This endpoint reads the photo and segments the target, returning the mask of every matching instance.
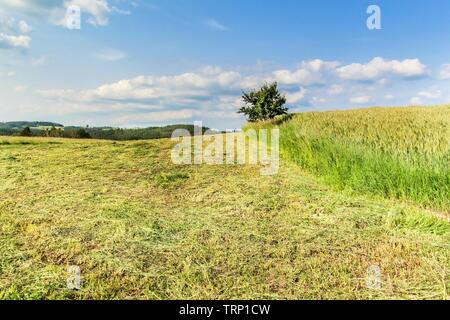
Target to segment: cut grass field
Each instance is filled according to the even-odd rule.
[[[176,166],[171,163],[170,154],[173,143],[169,140],[130,142],[91,141],[33,138],[0,138],[0,299],[396,299],[448,299],[450,292],[450,224],[447,217],[437,217],[429,211],[407,203],[369,195],[357,195],[344,191],[336,191],[294,164],[283,162],[278,175],[266,177],[260,175],[258,168],[250,166]],[[66,288],[67,268],[71,265],[80,266],[82,278],[81,291],[71,291]],[[381,267],[383,287],[379,290],[369,289],[366,284],[366,271],[373,264]]]

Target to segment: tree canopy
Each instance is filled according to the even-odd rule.
[[[286,98],[278,89],[278,84],[274,82],[270,84],[266,83],[258,90],[251,91],[247,93],[243,92],[242,98],[245,104],[237,113],[245,114],[250,122],[273,119],[278,116],[287,114],[288,108],[284,106],[286,102]]]

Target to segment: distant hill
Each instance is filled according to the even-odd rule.
[[[0,123],[0,135],[6,136],[15,135],[21,135],[23,128],[30,127],[32,136],[58,137],[71,138],[79,138],[82,132],[84,137],[90,137],[95,139],[114,140],[126,141],[127,140],[140,140],[151,139],[170,138],[175,130],[180,129],[186,130],[193,136],[196,129],[194,125],[186,125],[180,124],[161,127],[154,127],[129,129],[106,127],[89,127],[69,126],[65,127],[61,124],[50,122],[37,122],[22,121],[18,122],[10,122]],[[202,133],[205,133],[210,128],[202,127]]]
[[[63,128],[64,126],[60,124],[51,122],[27,121],[17,121],[15,122],[3,122],[5,123],[0,122],[0,129],[13,130],[19,130],[23,129],[27,127],[39,130],[40,129],[50,128],[54,127],[59,128]]]

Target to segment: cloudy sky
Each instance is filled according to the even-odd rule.
[[[0,0],[0,121],[25,120],[46,120],[75,125],[107,125],[128,127],[184,123],[201,120],[208,126],[221,129],[239,128],[245,120],[236,114],[241,91],[257,87],[266,81],[277,81],[288,98],[289,107],[294,111],[342,109],[379,106],[450,103],[450,1],[444,0],[410,0],[383,1],[348,0],[344,1],[326,0],[305,1],[293,0],[16,0]],[[376,3],[381,9],[382,30],[369,30],[366,25],[367,7]],[[81,30],[74,29],[67,25],[66,14],[74,5],[81,10]]]

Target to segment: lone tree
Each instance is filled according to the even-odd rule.
[[[32,136],[32,132],[30,128],[29,127],[25,127],[21,132],[20,135],[24,137],[30,137]]]
[[[288,108],[283,106],[286,102],[286,98],[278,89],[278,84],[276,82],[269,84],[264,84],[261,89],[252,91],[247,93],[243,92],[242,98],[245,104],[237,113],[245,114],[250,122],[254,122],[262,120],[267,120],[272,119],[278,116],[287,114]]]
[[[90,139],[91,137],[91,135],[83,128],[79,128],[81,129],[77,130],[77,134],[78,138],[83,139]]]

